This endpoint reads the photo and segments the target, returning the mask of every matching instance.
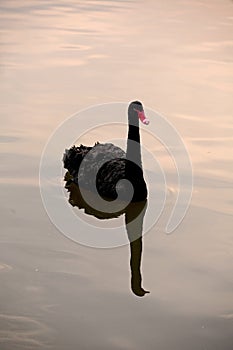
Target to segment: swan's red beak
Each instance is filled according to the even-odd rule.
[[[146,118],[144,111],[140,111],[135,109],[135,110],[138,114],[138,118],[140,119],[143,124],[148,125],[150,121],[148,121],[150,120]]]

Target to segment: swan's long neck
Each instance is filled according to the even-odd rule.
[[[141,153],[140,136],[139,125],[139,121],[137,115],[133,116],[129,114],[129,118],[128,133],[127,145],[126,158],[132,161],[137,164],[142,168]]]

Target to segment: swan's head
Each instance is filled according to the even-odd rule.
[[[134,119],[136,116],[138,121],[139,118],[143,124],[147,125],[149,124],[149,120],[145,115],[142,103],[139,101],[132,101],[129,106],[129,111],[128,109],[130,119]]]

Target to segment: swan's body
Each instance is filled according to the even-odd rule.
[[[130,104],[128,112],[129,122],[129,127],[127,149],[126,153],[120,148],[110,143],[101,144],[97,143],[92,147],[88,147],[81,145],[77,147],[74,146],[65,152],[63,160],[64,166],[69,172],[77,184],[82,187],[87,188],[92,188],[96,185],[97,190],[102,197],[115,200],[120,193],[122,199],[127,192],[127,184],[124,182],[117,183],[123,179],[127,179],[133,185],[134,191],[132,202],[145,200],[147,197],[147,191],[146,184],[143,177],[143,173],[141,163],[140,138],[139,129],[139,119],[144,114],[142,106],[140,102],[135,101]]]

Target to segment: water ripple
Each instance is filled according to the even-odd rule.
[[[48,348],[49,345],[45,339],[43,339],[48,332],[48,328],[40,322],[30,317],[25,316],[15,315],[0,314],[0,321],[1,325],[0,336],[0,343],[3,347],[1,348],[31,350],[34,349]]]

